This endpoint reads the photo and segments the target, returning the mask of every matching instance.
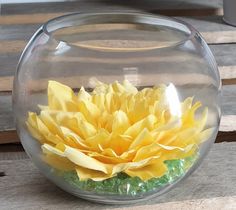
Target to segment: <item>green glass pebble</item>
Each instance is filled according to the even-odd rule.
[[[90,180],[84,181],[80,181],[75,171],[65,172],[63,174],[63,179],[71,185],[82,190],[90,192],[94,192],[100,194],[123,195],[127,195],[134,196],[139,195],[159,189],[164,186],[172,183],[176,180],[184,175],[188,169],[192,166],[196,159],[197,155],[194,156],[185,158],[186,159],[172,160],[164,161],[168,169],[167,173],[161,177],[157,178],[153,178],[149,180],[144,181],[137,177],[131,177],[124,173],[120,173],[116,176],[102,181],[96,181]]]

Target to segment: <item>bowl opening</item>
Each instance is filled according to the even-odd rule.
[[[194,31],[190,26],[180,21],[161,16],[138,13],[78,13],[67,15],[53,19],[46,23],[43,27],[45,33],[58,41],[63,42],[69,45],[97,50],[122,51],[135,51],[155,49],[159,48],[172,47],[183,43],[191,37]]]

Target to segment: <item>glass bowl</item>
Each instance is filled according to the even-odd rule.
[[[77,13],[56,18],[43,25],[32,37],[21,56],[14,81],[13,104],[17,130],[25,150],[34,163],[45,176],[61,188],[70,193],[82,198],[93,201],[113,204],[137,202],[164,193],[196,169],[210,148],[216,137],[219,128],[220,114],[219,100],[221,84],[215,59],[206,43],[198,32],[191,26],[183,22],[166,17],[147,14],[124,12],[108,13]]]

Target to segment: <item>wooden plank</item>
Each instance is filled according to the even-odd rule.
[[[42,176],[29,159],[11,160],[0,160],[0,170],[2,175],[0,178],[0,191],[5,192],[0,195],[1,209],[58,209],[89,209],[93,210],[108,209],[178,209],[197,209],[212,209],[216,210],[229,209],[235,209],[236,205],[236,199],[235,195],[236,187],[235,183],[236,177],[235,167],[236,155],[235,151],[236,147],[236,143],[222,143],[213,145],[209,154],[205,159],[202,165],[187,179],[180,183],[169,192],[157,198],[150,199],[144,202],[128,206],[95,204],[95,203],[85,201],[70,195],[61,190]]]
[[[0,98],[0,131],[4,131],[13,130],[14,126],[14,123],[12,109],[12,99],[11,95],[1,95]],[[5,136],[2,132],[1,135]],[[1,139],[2,141],[4,140],[2,139]],[[12,137],[14,137],[13,135]]]
[[[222,89],[221,106],[222,110],[222,114],[225,115],[235,115],[236,113],[236,85],[231,85],[227,86],[223,86]],[[230,125],[230,122],[229,123]]]
[[[9,55],[9,53],[21,53],[24,48],[25,47],[27,43],[25,41],[21,40],[13,40],[9,41],[8,39],[6,42],[4,39],[6,39],[7,36],[8,38],[8,34],[7,34],[5,38],[4,38],[3,38],[4,41],[0,41],[0,46],[1,46],[0,50],[0,54],[5,54]],[[1,34],[0,38],[0,40],[2,36]]]
[[[229,43],[236,42],[236,32],[235,27],[225,24],[222,19],[222,16],[207,16],[203,17],[179,17],[177,18],[183,20],[192,25],[201,33],[208,43]],[[6,18],[5,16],[0,16],[1,32],[0,36],[0,40],[28,40],[31,36],[41,24],[53,17],[41,14],[34,15],[14,16],[10,16]],[[34,18],[37,19],[36,23],[31,23]],[[19,20],[20,17],[21,21],[14,23],[15,20]],[[5,20],[10,21],[8,25],[7,23],[9,22],[5,22]],[[49,18],[44,20],[43,18]],[[56,14],[59,16],[60,14]]]
[[[0,16],[0,25],[4,25],[15,24],[13,25],[19,24],[23,24],[21,23],[27,24],[31,24],[42,23],[46,22],[51,19],[62,15],[64,15],[67,13],[51,13],[53,14],[47,13],[49,14],[37,13],[39,14],[23,15],[10,15]]]
[[[5,52],[18,52],[22,50],[22,43],[23,41],[24,46],[31,37],[37,30],[42,24],[40,23],[38,24],[16,24],[5,25],[1,25],[0,40],[0,45],[2,46],[6,46],[8,47],[4,50],[8,50]],[[6,49],[9,47],[10,47],[10,49]],[[1,52],[1,54],[3,50],[2,48]],[[15,46],[14,48],[12,47]],[[1,19],[1,15],[0,17]]]
[[[13,76],[7,76],[3,77],[0,77],[0,91],[3,92],[10,92],[12,91],[13,81]]]
[[[0,144],[18,143],[20,142],[20,140],[17,134],[16,130],[12,129],[13,130],[8,130],[0,131]],[[9,122],[5,122],[6,124]]]
[[[141,0],[118,1],[114,0],[76,0],[78,1],[60,2],[56,2],[27,4],[2,4],[2,15],[7,14],[13,15],[14,14],[34,14],[38,12],[43,13],[49,13],[68,12],[87,11],[92,9],[96,11],[106,10],[109,11],[116,9],[123,10],[127,9],[132,10],[139,10],[156,12],[173,11],[175,15],[178,14],[182,14],[184,11],[190,15],[194,15],[194,11],[198,11],[197,15],[205,15],[222,14],[222,0],[207,1],[201,0],[191,0],[191,3],[187,0],[162,0],[156,1],[150,0],[146,0],[145,3]],[[169,15],[170,12],[166,14]]]
[[[233,43],[236,42],[236,31],[235,27],[225,24],[221,15],[219,16],[215,16],[195,17],[176,17],[179,19],[184,21],[188,23],[197,29],[201,34],[207,42],[209,44],[229,43]]]
[[[16,68],[20,57],[20,53],[12,54],[10,54],[10,55],[6,53],[7,54],[0,54],[0,77],[5,76],[3,77],[8,76],[13,76],[15,73]],[[6,83],[4,82],[5,83],[1,85],[3,85]]]

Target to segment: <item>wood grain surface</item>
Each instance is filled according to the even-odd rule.
[[[54,209],[58,210],[63,209],[89,209],[93,210],[108,209],[139,209],[184,209],[188,210],[192,209],[196,210],[200,209],[221,210],[234,210],[236,207],[235,197],[236,199],[236,174],[235,170],[236,152],[236,143],[220,143],[214,145],[201,166],[187,179],[179,183],[176,187],[166,194],[158,198],[154,198],[144,202],[135,204],[128,206],[110,206],[88,202],[75,197],[63,191],[58,188],[44,177],[27,157],[18,153],[13,152],[11,156],[7,153],[0,156],[0,192],[2,192],[0,197],[1,209],[5,210],[12,209]]]

